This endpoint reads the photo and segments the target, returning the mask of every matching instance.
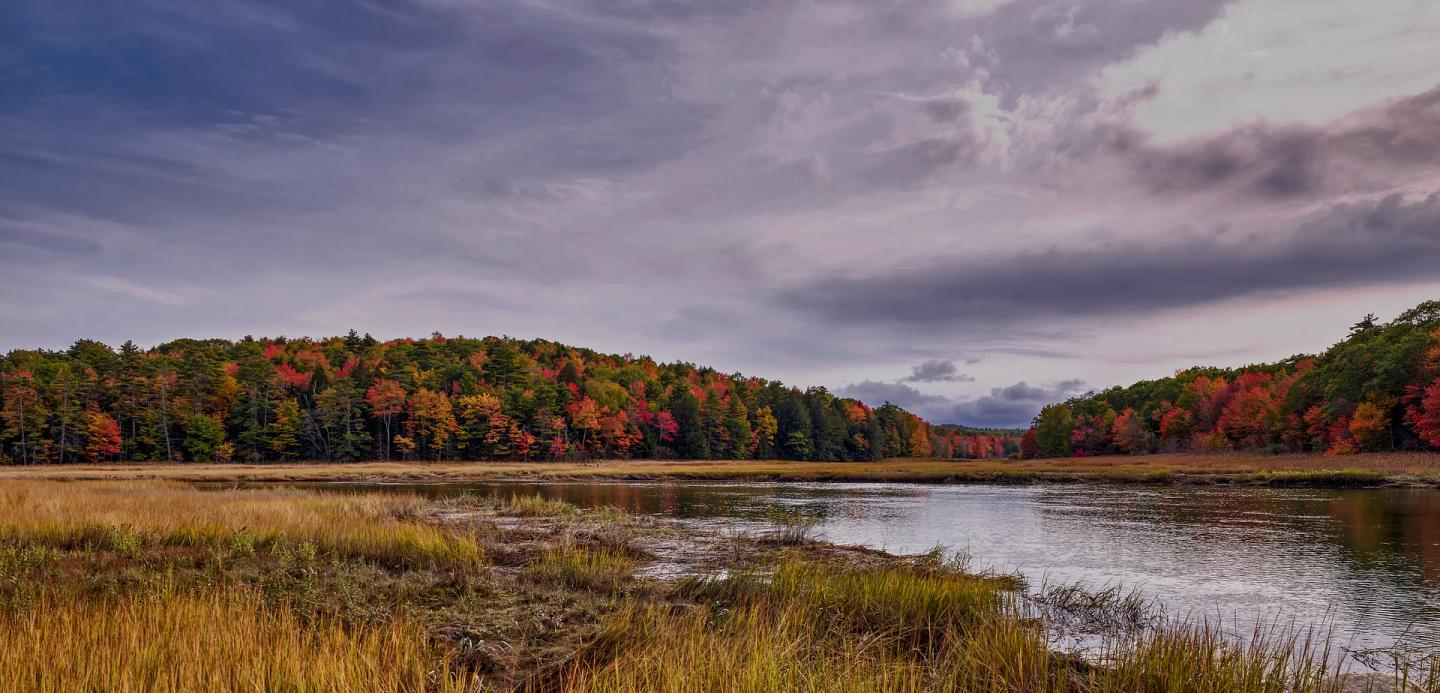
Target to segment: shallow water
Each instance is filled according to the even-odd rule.
[[[821,537],[837,543],[862,544],[899,553],[916,553],[938,546],[969,550],[978,566],[1023,573],[1034,584],[1082,581],[1097,586],[1117,583],[1158,599],[1170,614],[1222,620],[1228,629],[1247,634],[1256,623],[1331,629],[1339,646],[1374,647],[1402,644],[1440,649],[1440,491],[1413,489],[1316,490],[1209,486],[1149,487],[1092,484],[1008,486],[972,485],[700,482],[515,483],[386,486],[430,495],[538,493],[584,506],[615,505],[637,513],[655,513],[697,523],[752,529],[766,526],[777,509],[795,509],[817,519]]]

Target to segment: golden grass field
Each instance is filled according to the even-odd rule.
[[[1403,484],[1440,486],[1440,453],[1374,453],[1337,457],[1314,454],[1276,455],[1230,454],[1226,455],[1170,454],[1029,460],[961,460],[894,459],[877,462],[708,461],[620,460],[589,462],[401,462],[234,464],[130,464],[0,467],[0,479],[212,481],[216,482],[389,481],[429,482],[510,479],[634,479],[974,482],[1087,481],[1136,482],[1177,482],[1333,485]]]

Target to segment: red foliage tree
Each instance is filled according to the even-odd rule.
[[[1427,445],[1440,448],[1440,377],[1426,387],[1416,386],[1412,388],[1415,403],[1407,409],[1405,417],[1407,422]]]
[[[85,444],[82,453],[88,461],[97,462],[111,459],[120,454],[122,443],[121,431],[117,422],[110,416],[98,410],[92,410],[86,413],[85,424]]]
[[[661,411],[656,416],[656,427],[659,432],[659,437],[661,441],[668,442],[674,441],[679,431],[679,424],[672,414],[668,411]]]
[[[1020,443],[1020,450],[1022,458],[1027,459],[1034,459],[1038,454],[1038,445],[1036,441],[1036,431],[1033,426],[1022,435]]]
[[[288,364],[283,363],[276,366],[276,376],[283,385],[298,390],[304,390],[309,388],[311,383],[311,373],[298,371],[293,367]]]
[[[1149,437],[1135,410],[1128,407],[1117,416],[1112,426],[1111,430],[1115,447],[1123,452],[1130,453],[1146,452],[1149,447]]]
[[[1195,428],[1194,416],[1187,410],[1177,407],[1173,407],[1162,415],[1160,423],[1160,435],[1167,448],[1178,449],[1187,447]]]
[[[1329,442],[1329,446],[1326,451],[1326,455],[1332,456],[1358,453],[1359,448],[1350,430],[1350,416],[1341,416],[1331,423],[1327,435]]]
[[[1281,411],[1271,389],[1269,375],[1261,373],[1245,373],[1235,382],[1231,395],[1222,407],[1217,426],[1236,446],[1247,448],[1257,448],[1267,445],[1282,420]]]

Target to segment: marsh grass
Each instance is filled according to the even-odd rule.
[[[1025,595],[1024,601],[1035,608],[1050,627],[1093,633],[1123,633],[1161,626],[1165,620],[1164,611],[1160,604],[1137,589],[1114,584],[1092,588],[1083,583],[1065,583],[1061,584],[1043,584],[1035,594]]]
[[[0,690],[212,690],[429,691],[509,689],[513,683],[547,691],[914,691],[1024,693],[1196,692],[1329,693],[1341,685],[1325,638],[1266,631],[1243,643],[1211,623],[1149,622],[1135,593],[1074,585],[1042,590],[1048,608],[1141,627],[1113,628],[1100,647],[1082,657],[1052,651],[1049,625],[1022,596],[1016,576],[974,571],[968,556],[939,550],[907,559],[804,540],[791,546],[737,535],[731,572],[682,580],[671,588],[633,581],[638,559],[627,546],[642,522],[617,511],[580,512],[571,505],[520,497],[496,502],[554,519],[486,538],[527,546],[519,571],[484,570],[479,528],[467,534],[430,523],[435,511],[413,495],[331,494],[280,489],[203,491],[167,482],[23,482],[0,484]],[[1440,665],[1419,660],[1395,677],[1402,690],[1440,690]]]
[[[399,618],[357,627],[331,619],[300,619],[288,607],[268,608],[254,594],[214,591],[198,593],[167,591],[151,595],[83,602],[46,595],[30,607],[0,615],[0,691],[203,691],[248,690],[343,691],[465,691],[464,678],[444,652],[433,647],[418,624]]]
[[[564,500],[547,498],[537,493],[532,495],[511,494],[507,499],[497,495],[489,498],[488,503],[498,514],[517,517],[561,517],[578,515],[580,511],[578,507]]]
[[[811,516],[796,508],[786,508],[773,511],[769,517],[772,528],[764,537],[768,541],[782,545],[795,546],[815,541],[815,530],[819,523],[819,519]]]
[[[473,570],[485,564],[484,551],[473,538],[412,520],[423,502],[419,497],[394,494],[332,494],[286,489],[246,489],[207,491],[169,482],[91,482],[80,484],[38,481],[8,482],[0,490],[0,543],[36,545],[63,550],[108,550],[133,559],[155,547],[184,547],[230,552],[269,547],[283,540],[312,542],[322,551],[393,567],[440,567]]]
[[[951,460],[895,459],[873,462],[615,460],[596,465],[569,462],[299,463],[248,465],[175,464],[65,465],[0,468],[0,479],[107,479],[165,479],[215,482],[234,481],[271,482],[329,481],[471,481],[501,478],[560,479],[682,479],[715,480],[727,479],[1021,483],[1048,480],[1083,480],[1135,483],[1225,482],[1284,485],[1307,484],[1375,485],[1397,481],[1440,487],[1440,454],[1429,452],[1392,452],[1333,457],[1316,454],[1214,454],[1177,453],[1026,460]]]
[[[1095,658],[1082,659],[1049,650],[1044,622],[1022,617],[1016,594],[1004,580],[968,576],[931,565],[854,569],[801,560],[782,563],[770,575],[752,572],[682,581],[675,594],[700,605],[680,610],[634,604],[619,610],[569,672],[562,689],[576,691],[991,691],[1098,693],[1146,691],[1317,693],[1339,692],[1338,671],[1322,641],[1260,637],[1243,644],[1204,624],[1172,623],[1108,641]],[[1133,603],[1124,592],[1110,591],[1096,598],[1107,608],[1126,608]],[[1082,599],[1076,590],[1055,598]]]
[[[541,555],[525,568],[524,576],[534,582],[556,584],[574,588],[602,592],[618,592],[636,568],[636,561],[628,555],[609,550],[569,546],[555,549]]]

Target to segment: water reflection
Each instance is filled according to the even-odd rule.
[[[819,531],[830,541],[864,544],[897,552],[921,552],[937,545],[968,549],[982,565],[1023,573],[1033,581],[1136,585],[1161,600],[1172,614],[1219,617],[1243,630],[1256,621],[1332,625],[1342,644],[1370,647],[1396,643],[1440,647],[1440,490],[1309,490],[1220,487],[1126,487],[1094,485],[990,486],[883,484],[717,483],[590,483],[387,485],[428,495],[538,493],[584,506],[610,505],[712,525],[761,526],[777,508],[796,508],[820,520]]]

